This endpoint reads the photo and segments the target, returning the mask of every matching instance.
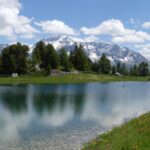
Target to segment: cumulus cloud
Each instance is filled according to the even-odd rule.
[[[111,19],[103,22],[98,26],[93,28],[82,27],[81,30],[84,34],[89,35],[107,35],[112,36],[112,40],[113,42],[122,44],[125,43],[129,44],[134,43],[142,43],[148,40],[150,40],[150,35],[148,33],[141,31],[137,31],[133,29],[131,29],[125,28],[124,24],[119,20],[115,19]]]
[[[115,43],[126,43],[130,44],[135,43],[143,43],[144,41],[142,38],[138,37],[135,35],[126,35],[128,36],[123,36],[113,37],[112,41]]]
[[[25,16],[20,15],[21,5],[18,0],[0,0],[0,35],[3,36],[10,38],[16,38],[14,37],[19,36],[23,38],[33,38],[34,34],[34,33],[39,32],[34,28],[33,28],[31,24],[32,20]]]
[[[110,20],[109,20],[102,22],[99,26],[92,28],[82,27],[81,30],[84,34],[89,35],[107,35],[116,36],[120,35],[129,34],[133,31],[132,30],[126,29],[125,28],[123,24],[120,20],[112,19]]]
[[[140,43],[144,43],[145,41],[149,41],[150,39],[150,35],[147,33],[142,31],[138,31],[132,30],[133,31],[129,34],[126,34],[122,36],[116,36],[112,38],[112,41],[116,43],[121,43],[119,44],[123,43],[132,44]]]
[[[88,36],[84,38],[84,41],[87,42],[97,42],[98,40],[98,38],[94,36]]]
[[[146,56],[144,57],[150,60],[150,44],[141,44],[139,45],[134,45],[135,48],[139,50],[140,53],[144,56]]]
[[[20,14],[21,8],[22,8],[21,3],[17,0],[0,0],[0,36],[3,36],[8,38],[13,39],[17,37],[24,38],[32,38],[36,35],[35,34],[39,32],[32,24],[33,21],[32,18],[29,18]],[[99,25],[96,27],[89,28],[87,27],[83,27],[81,28],[81,32],[85,34],[88,37],[86,37],[82,40],[89,42],[97,41],[98,40],[97,36],[104,35],[106,35],[111,36],[112,42],[118,43],[121,44],[134,44],[143,43],[147,41],[150,41],[150,34],[147,33],[142,31],[137,31],[134,29],[130,29],[125,27],[121,20],[114,19],[110,19],[103,22]],[[40,21],[35,23],[36,26],[40,27],[41,31],[41,33],[49,34],[66,35],[75,35],[73,36],[79,35],[77,31],[72,28],[65,23],[59,20],[49,20],[45,21]],[[147,22],[143,23],[142,27],[147,29],[150,28],[150,22]],[[137,21],[132,18],[130,18],[130,22],[133,24]]]
[[[63,22],[58,20],[51,20],[53,21],[48,20],[47,21],[43,21],[35,23],[37,26],[41,27],[44,32],[48,34],[56,34],[60,35],[58,34],[62,35],[64,34],[67,35],[74,35],[76,34],[75,30],[70,27]]]
[[[150,29],[150,22],[144,22],[142,26],[142,27],[146,29]]]

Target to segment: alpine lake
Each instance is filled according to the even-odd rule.
[[[36,85],[32,84],[22,85],[1,85],[0,88],[0,150],[79,150],[84,144],[98,135],[109,130],[114,127],[126,122],[133,118],[138,116],[146,112],[150,111],[150,82],[108,82],[104,83],[101,82],[97,83],[69,84],[52,84]]]

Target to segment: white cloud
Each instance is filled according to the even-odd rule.
[[[107,35],[116,36],[120,35],[129,34],[132,32],[133,32],[133,31],[129,29],[125,29],[124,25],[123,24],[120,20],[112,19],[110,20],[109,20],[102,22],[99,26],[92,28],[82,27],[81,30],[84,34],[89,35]]]
[[[150,35],[149,34],[145,32],[132,30],[131,34],[126,34],[123,36],[117,36],[112,38],[112,41],[116,43],[121,43],[119,44],[123,43],[132,44],[140,43],[144,43],[145,41],[149,41],[150,39]]]
[[[3,36],[10,38],[16,38],[14,37],[19,36],[23,38],[33,38],[34,34],[34,33],[39,32],[34,28],[33,28],[31,24],[32,20],[28,18],[25,16],[20,15],[21,5],[18,0],[0,0],[0,35]]]
[[[67,25],[63,22],[58,20],[51,20],[53,21],[48,20],[47,21],[43,21],[35,23],[36,25],[40,26],[45,33],[52,34],[58,34],[62,35],[60,34],[64,35],[62,34],[69,35],[74,35],[77,33],[73,30],[75,29],[73,29]]]
[[[141,31],[137,31],[133,29],[131,29],[125,28],[124,24],[119,20],[113,19],[102,22],[99,26],[92,28],[82,27],[81,30],[84,34],[89,35],[107,35],[112,36],[112,42],[118,43],[121,44],[125,44],[123,43],[129,44],[142,43],[150,40],[150,35],[148,33]]]
[[[150,29],[150,22],[144,22],[142,26],[142,27],[146,29]]]
[[[134,45],[135,49],[136,47],[140,53],[144,56],[146,56],[144,57],[150,60],[150,44],[141,44],[139,45]]]
[[[143,43],[144,41],[142,38],[138,37],[135,35],[126,35],[128,36],[123,36],[113,37],[112,41],[115,43],[121,43],[119,44],[123,43],[127,43],[129,44],[136,43]]]
[[[97,42],[98,40],[98,38],[94,36],[88,36],[84,38],[84,41],[87,42]]]

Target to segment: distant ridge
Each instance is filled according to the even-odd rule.
[[[65,48],[68,53],[72,50],[74,49],[74,47],[75,43],[80,44],[84,47],[84,49],[88,56],[93,62],[98,60],[101,56],[104,52],[110,60],[112,64],[115,64],[117,62],[126,63],[124,64],[130,65],[139,64],[144,61],[147,62],[148,60],[143,56],[139,53],[130,49],[125,47],[121,47],[116,44],[107,43],[101,42],[89,42],[85,41],[85,40],[70,36],[65,35],[59,36],[55,35],[57,36],[52,36],[46,39],[43,39],[41,40],[45,42],[45,44],[53,44],[53,45],[57,51],[58,50],[63,47]],[[4,50],[3,49],[12,44],[1,44],[0,47],[0,51]],[[30,50],[29,53],[31,53],[35,45],[33,46],[29,45]]]

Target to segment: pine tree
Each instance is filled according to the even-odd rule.
[[[149,74],[148,63],[144,62],[143,62],[139,64],[139,75],[142,76],[147,76]]]
[[[93,72],[97,72],[98,74],[99,70],[99,63],[97,62],[93,62],[95,63],[91,63],[91,68]]]
[[[130,74],[128,73],[128,69],[125,64],[122,64],[121,69],[121,74],[126,75]]]
[[[70,68],[73,69],[74,69],[74,59],[73,61],[74,57],[74,50],[72,50],[71,52],[70,50],[69,60]]]
[[[117,69],[115,65],[113,65],[112,70],[112,74],[115,75],[117,71]]]
[[[74,68],[80,71],[86,71],[90,70],[90,62],[88,57],[87,57],[82,45],[81,44],[78,48],[77,44],[75,44],[75,48],[73,52],[72,50],[70,57],[70,60]]]
[[[51,67],[50,64],[48,64],[45,69],[46,69],[47,76],[48,75],[49,75],[51,71]]]
[[[99,62],[99,72],[103,74],[109,74],[111,70],[111,64],[109,58],[108,60],[105,54],[103,54],[100,59]]]
[[[3,72],[2,65],[2,56],[0,54],[0,74],[4,73]]]
[[[57,53],[52,44],[44,45],[46,44],[42,41],[41,41],[37,43],[33,51],[32,58],[35,65],[38,64],[42,70],[43,68],[47,73],[48,74],[49,74],[51,69],[57,69],[59,65],[59,58]]]
[[[134,66],[130,68],[130,75],[134,76],[138,76],[139,74],[138,66],[135,64]]]
[[[28,46],[20,44],[21,43],[17,43],[17,44],[12,45],[4,49],[2,52],[1,61],[2,59],[2,69],[4,74],[9,74],[14,73],[14,72],[19,74],[23,74],[27,73],[27,60],[29,48]]]
[[[121,63],[119,62],[117,62],[117,72],[121,73]]]
[[[69,71],[70,69],[69,58],[67,54],[65,49],[63,48],[59,50],[59,54],[60,64],[63,68],[65,71]]]
[[[43,41],[39,41],[41,42],[38,42],[33,50],[32,57],[32,61],[33,59],[34,64],[41,64],[44,60],[46,49],[45,43]]]
[[[70,55],[69,60],[71,68],[73,69],[75,65],[74,64],[76,63],[75,60],[76,53],[78,49],[78,46],[76,42],[74,48],[70,53]]]
[[[59,63],[59,58],[57,53],[55,49],[52,44],[48,44],[46,47],[46,53],[44,61],[44,65],[45,64],[47,65],[45,66],[50,65],[52,69],[58,69]]]

